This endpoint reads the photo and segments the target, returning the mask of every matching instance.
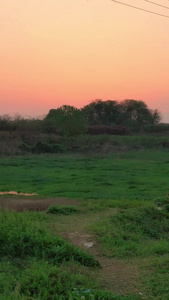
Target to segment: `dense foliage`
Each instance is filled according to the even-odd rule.
[[[64,135],[71,136],[81,134],[85,132],[86,130],[86,123],[85,118],[82,112],[78,109],[72,106],[67,105],[63,105],[57,109],[51,109],[45,118],[44,121],[45,124],[47,129],[54,130],[52,131],[58,130],[59,133]]]
[[[169,125],[165,124],[159,123],[161,116],[158,110],[151,111],[143,101],[127,100],[120,102],[113,100],[101,101],[103,100],[96,100],[80,109],[68,105],[64,105],[56,109],[51,109],[45,117],[41,118],[24,118],[19,115],[12,117],[8,115],[4,115],[0,116],[0,154],[11,155],[18,155],[26,153],[33,153],[37,154],[44,153],[57,153],[93,151],[99,146],[106,143],[109,149],[118,145],[110,143],[105,136],[142,134],[167,135],[169,132]],[[169,148],[169,141],[164,139],[162,147]],[[102,135],[100,143],[91,136]]]
[[[161,113],[157,110],[151,110],[144,102],[130,99],[119,102],[115,100],[110,100],[104,101],[100,100],[96,100],[85,106],[81,109],[68,105],[64,105],[56,109],[51,109],[47,115],[43,118],[39,118],[35,119],[31,118],[24,118],[19,115],[12,117],[8,115],[4,115],[0,116],[0,130],[6,131],[33,132],[45,132],[49,133],[53,132],[61,135],[74,136],[87,132],[87,128],[93,126],[107,126],[116,127],[120,126],[125,127],[126,133],[129,129],[136,131],[140,130],[143,126],[157,124],[161,119]],[[114,134],[113,130],[108,129],[105,133]]]
[[[149,109],[147,105],[142,101],[138,100],[128,99],[120,102],[113,100],[101,101],[103,100],[96,100],[85,106],[82,110],[84,114],[89,125],[124,125],[130,127],[137,127],[141,126],[145,124],[155,124],[159,122],[161,118],[160,114],[158,110],[153,110]]]

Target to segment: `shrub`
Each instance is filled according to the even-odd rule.
[[[52,205],[48,208],[47,213],[52,214],[64,215],[68,215],[80,212],[74,207],[70,206],[64,206],[66,207]]]
[[[155,133],[159,134],[160,133],[164,133],[169,132],[169,124],[165,123],[161,123],[157,124],[151,124],[143,126],[142,128],[145,133],[151,133],[149,134]]]
[[[73,106],[65,105],[62,106],[56,109],[51,109],[44,120],[44,122],[47,128],[48,126],[54,130],[56,129],[58,131],[62,134],[68,136],[76,136],[85,132],[86,132],[86,123],[85,118],[81,110],[78,109]]]
[[[129,133],[128,129],[126,128],[128,127],[120,126],[107,126],[101,125],[103,126],[96,125],[94,126],[90,126],[88,129],[88,134],[93,135],[107,134],[114,135],[125,135]]]

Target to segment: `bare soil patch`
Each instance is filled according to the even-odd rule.
[[[115,258],[109,258],[103,255],[100,247],[96,240],[96,236],[90,233],[88,229],[92,223],[99,221],[103,217],[109,216],[117,213],[117,209],[112,208],[105,211],[97,212],[84,213],[80,215],[64,216],[57,216],[57,220],[52,220],[51,226],[57,234],[65,238],[72,243],[77,246],[93,255],[99,262],[102,268],[96,271],[95,272],[95,276],[101,279],[103,288],[110,290],[115,293],[123,295],[135,294],[139,294],[141,291],[141,286],[139,278],[139,263],[127,260],[122,260]]]
[[[29,198],[13,197],[0,197],[0,208],[2,208],[7,209],[11,211],[15,210],[16,211],[21,212],[25,210],[34,211],[43,211],[49,208],[49,206],[54,204],[57,205],[77,205],[78,202],[76,200],[63,198],[47,198],[43,199],[31,198],[27,199]]]
[[[81,232],[75,231],[77,232],[67,232],[63,233],[63,237],[70,241],[77,246],[87,251],[95,257],[99,262],[101,266],[101,270],[97,270],[97,276],[103,280],[103,284],[102,287],[112,291],[113,292],[118,294],[127,295],[132,293],[135,294],[140,294],[139,283],[139,274],[137,266],[133,263],[125,260],[121,260],[114,258],[108,258],[102,255],[99,249],[99,246],[95,240],[95,236]],[[94,246],[89,246],[92,245]]]
[[[16,195],[29,196],[34,196],[38,194],[33,193],[35,194],[23,193],[19,193],[15,191],[8,191],[6,192],[0,192],[0,195]]]

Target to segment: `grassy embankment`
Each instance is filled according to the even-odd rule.
[[[36,201],[40,198],[51,197],[64,197],[78,199],[77,211],[69,210],[70,215],[57,216],[61,213],[65,214],[64,210],[60,211],[56,209],[56,214],[37,213],[29,212],[17,214],[2,212],[1,223],[3,230],[0,235],[2,243],[1,252],[1,273],[2,287],[0,291],[2,299],[131,299],[169,299],[168,278],[168,268],[169,264],[168,255],[169,243],[168,238],[169,226],[168,199],[169,185],[168,181],[169,171],[169,154],[166,149],[137,150],[112,154],[106,157],[81,157],[49,155],[0,158],[0,165],[1,191],[14,190],[20,192],[38,193]],[[74,247],[57,237],[67,230],[67,232],[84,231],[92,235],[96,241],[99,253],[110,259],[115,259],[119,264],[123,261],[127,261],[128,265],[136,265],[139,275],[138,292],[119,292],[119,296],[102,291],[98,291],[98,287],[103,284],[96,280],[98,272],[93,269],[97,264],[96,260],[89,255]],[[84,293],[88,288],[92,291]],[[128,142],[132,143],[132,138]],[[121,298],[120,294],[125,294]]]

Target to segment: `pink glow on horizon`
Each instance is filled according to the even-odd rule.
[[[82,107],[97,98],[105,100],[110,99],[122,100],[127,99],[144,100],[151,109],[158,108],[163,114],[163,121],[169,122],[169,87],[168,83],[169,73],[169,20],[117,5],[113,1],[106,0],[89,1],[83,0],[59,1],[53,0],[49,1],[45,0],[28,1],[24,0],[2,0],[0,4],[0,39],[1,43],[0,52],[0,114],[13,114],[18,113],[29,116],[37,116],[47,114],[50,109],[66,104]],[[152,9],[150,5],[143,3],[142,7]],[[132,5],[134,0],[128,0]],[[160,13],[166,13],[161,8]]]

